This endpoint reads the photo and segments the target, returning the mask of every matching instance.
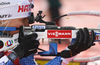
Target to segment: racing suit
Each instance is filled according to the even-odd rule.
[[[67,47],[66,48],[65,50],[61,51],[60,55],[56,57],[52,60],[50,61],[46,64],[44,65],[61,65],[62,63],[62,65],[70,63],[68,62],[75,58],[75,56],[81,52],[86,50],[90,48],[90,47],[96,45],[93,43],[95,40],[95,34],[93,30],[91,31],[91,35],[89,35],[89,32],[87,28],[82,29],[84,30],[80,29],[79,30],[77,33],[77,36],[75,42]],[[9,51],[4,53],[5,52],[0,52],[0,65],[15,65],[13,64],[17,65],[21,65],[19,64],[24,65],[37,65],[34,59],[34,55],[33,53],[32,55],[33,51],[35,52],[35,50],[33,50],[32,53],[31,51],[29,55],[28,52],[31,48],[28,47],[32,47],[34,49],[35,47],[33,46],[37,46],[38,47],[39,45],[38,42],[39,41],[34,40],[30,40],[29,36],[30,37],[30,36],[33,37],[32,35],[34,34],[31,35],[28,35],[28,36],[23,38],[22,41],[23,41],[22,44],[21,44],[16,48],[14,48],[18,50],[17,52],[21,51],[20,50],[20,49],[24,51],[25,52],[27,52],[26,58],[25,55],[21,58],[21,55],[18,55],[19,54],[21,53],[16,54],[18,53],[16,53],[15,49],[14,52],[13,51]],[[32,46],[33,45],[29,46],[25,46],[29,43],[34,45]],[[35,44],[34,44],[32,43],[37,43]],[[25,48],[20,48],[23,47]],[[20,52],[22,53],[24,52]],[[36,44],[38,44],[38,45],[37,45]],[[22,59],[19,59],[20,58]],[[64,62],[61,62],[62,61]]]
[[[21,59],[18,59],[16,62],[16,64],[12,63],[16,60],[11,61],[13,60],[7,56],[9,55],[6,55],[10,52],[14,52],[11,50],[10,51],[4,52],[0,52],[0,65],[37,65],[37,64],[34,58],[34,54],[32,54],[28,56]],[[60,56],[55,57],[53,60],[52,60],[45,64],[46,65],[61,65],[61,61],[62,61]],[[15,58],[14,57],[16,56],[12,57],[14,60]],[[2,34],[1,31],[0,34]],[[4,35],[6,35],[5,33]]]

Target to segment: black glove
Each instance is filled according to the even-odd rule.
[[[37,49],[39,45],[39,41],[38,40],[34,40],[36,39],[38,35],[35,33],[28,35],[24,36],[23,34],[23,30],[22,29],[24,28],[20,27],[19,36],[19,38],[18,39],[20,44],[14,49],[14,51],[19,57],[20,58],[26,57],[27,56],[33,53],[36,53],[37,51]]]
[[[60,57],[67,58],[77,55],[79,53],[88,49],[92,46],[96,44],[92,43],[95,41],[95,34],[93,30],[91,30],[91,34],[90,36],[89,32],[87,28],[82,29],[84,30],[80,29],[79,30],[77,33],[77,36],[75,41],[74,44],[68,46],[68,48],[71,50],[63,50],[60,55],[62,56]]]

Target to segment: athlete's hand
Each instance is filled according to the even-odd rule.
[[[88,29],[86,28],[82,29],[79,29],[78,33],[77,31],[77,36],[75,41],[74,44],[70,45],[67,47],[69,50],[64,50],[61,52],[61,56],[64,58],[68,58],[76,55],[79,53],[88,49],[92,46],[96,44],[92,43],[95,41],[95,34],[93,30],[91,30],[91,36],[89,33]]]
[[[22,58],[27,56],[33,53],[36,53],[37,51],[37,49],[39,45],[39,41],[37,40],[36,39],[38,35],[35,33],[28,35],[24,36],[23,33],[23,31],[21,27],[19,28],[21,28],[19,32],[19,40],[18,40],[20,44],[14,49],[15,53],[20,57],[18,58]]]

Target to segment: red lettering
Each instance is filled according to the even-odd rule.
[[[21,6],[19,6],[18,11],[19,12],[27,12],[31,10],[31,8],[29,8],[29,5],[24,5],[26,6],[23,5]]]
[[[69,30],[48,30],[47,33],[47,38],[71,38],[72,36],[72,32]]]
[[[19,13],[20,11],[23,12],[24,6],[23,4],[22,7],[20,5],[18,11]]]

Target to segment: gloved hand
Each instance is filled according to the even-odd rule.
[[[74,44],[70,45],[67,47],[69,50],[63,50],[60,55],[62,56],[60,57],[67,58],[77,55],[79,53],[88,49],[92,46],[96,44],[92,43],[95,41],[95,34],[93,30],[91,30],[91,34],[90,36],[89,32],[87,28],[82,29],[84,30],[80,29],[79,30],[77,33],[77,36],[75,41]]]
[[[34,40],[36,39],[38,35],[35,33],[28,35],[24,36],[23,31],[23,27],[20,27],[19,35],[18,42],[20,43],[14,50],[14,51],[19,57],[20,58],[26,57],[27,56],[33,53],[36,53],[37,51],[37,49],[39,45],[39,41],[38,40]]]

